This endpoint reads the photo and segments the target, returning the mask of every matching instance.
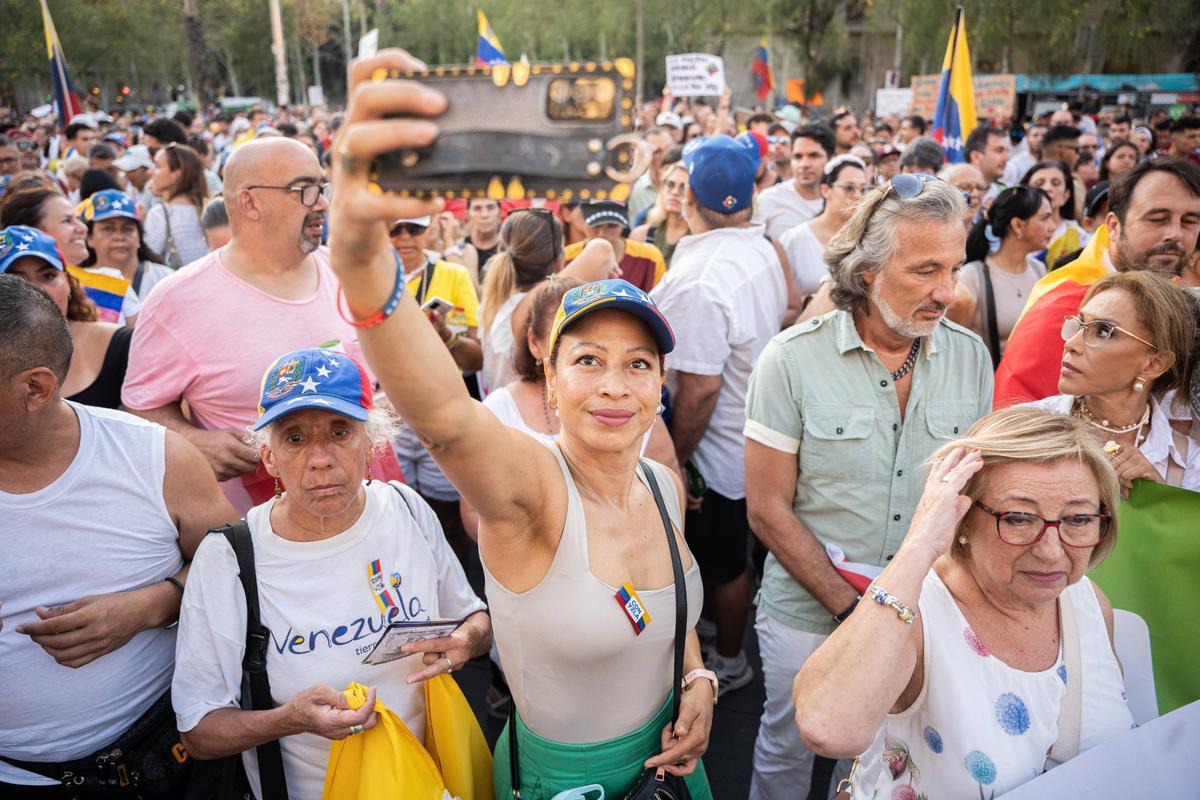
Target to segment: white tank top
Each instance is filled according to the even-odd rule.
[[[162,498],[165,469],[165,429],[126,413],[69,403],[79,419],[80,437],[77,456],[58,479],[41,490],[25,494],[0,493],[0,597],[4,623],[0,637],[0,755],[31,761],[62,761],[84,756],[115,740],[169,688],[174,665],[175,631],[160,628],[140,632],[121,648],[75,670],[60,665],[29,637],[15,632],[16,625],[37,621],[34,607],[63,605],[85,597],[135,589],[162,581],[182,569],[177,530]],[[50,782],[0,762],[0,782],[43,784]]]
[[[635,588],[652,620],[638,636],[614,597],[619,587],[606,585],[590,572],[585,512],[571,473],[557,445],[551,443],[568,488],[568,508],[561,539],[548,573],[535,588],[516,594],[502,586],[484,564],[486,587],[501,664],[523,722],[537,735],[562,743],[596,743],[622,736],[642,726],[658,712],[670,692],[673,666],[675,599],[673,583],[656,589]],[[675,529],[682,531],[682,520],[675,486],[666,467],[650,461]],[[696,561],[685,574],[688,610],[687,630],[693,629],[701,611],[703,588]]]
[[[481,388],[485,394],[520,378],[513,365],[515,342],[512,330],[512,316],[520,302],[527,292],[515,292],[498,309],[489,329],[482,332],[481,340],[483,363],[481,374],[483,380]]]
[[[1053,667],[1037,673],[1013,669],[991,654],[975,634],[935,570],[931,569],[924,581],[918,607],[923,621],[925,683],[914,705],[902,713],[886,716],[870,749],[863,754],[852,792],[852,798],[945,798],[998,797],[1043,773],[1047,756],[1058,736],[1058,716],[1066,688],[1066,671],[1061,652]],[[1134,726],[1125,699],[1123,681],[1091,582],[1084,577],[1063,591],[1060,599],[1073,603],[1078,627],[1083,678],[1079,751],[1087,750],[1110,736]]]

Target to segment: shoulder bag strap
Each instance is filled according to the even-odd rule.
[[[519,758],[517,736],[517,726],[515,704],[515,700],[510,698],[508,717],[509,749],[511,793],[513,800],[521,800]]]
[[[425,303],[427,294],[436,270],[436,262],[428,262],[422,272],[421,282],[416,297],[417,302],[419,306]]]
[[[1168,451],[1166,481],[1169,485],[1181,487],[1184,478],[1185,468],[1180,466]],[[1186,464],[1189,450],[1189,437],[1182,432],[1172,427],[1171,432],[1172,437],[1181,458]]]
[[[649,463],[644,459],[639,459],[639,463],[655,500],[667,536],[674,577],[675,601],[676,610],[675,619],[674,666],[672,689],[673,703],[671,720],[673,724],[677,721],[681,702],[684,652],[687,622],[687,604],[686,587],[680,554],[670,518],[661,490]]]
[[[1081,722],[1082,682],[1079,633],[1072,600],[1063,592],[1058,601],[1064,665],[1067,671],[1066,693],[1061,704],[1058,725],[1058,737],[1050,751],[1049,758],[1060,764],[1064,763],[1075,757],[1078,752]]]
[[[986,337],[986,342],[991,354],[994,369],[998,368],[1001,356],[1001,351],[998,333],[998,325],[993,284],[990,275],[990,270],[985,259],[980,262],[986,313],[983,319]]]
[[[243,682],[241,704],[244,710],[262,711],[274,708],[266,666],[267,653],[271,634],[261,621],[253,544],[248,524],[242,521],[213,530],[224,534],[237,556],[240,579],[246,596],[247,616],[246,649],[243,661]],[[287,800],[288,796],[279,741],[274,740],[260,745],[256,749],[262,796],[262,800]]]
[[[139,260],[135,273],[132,280],[131,287],[133,289],[134,293],[141,297],[140,287],[143,280],[146,267],[146,261]]]

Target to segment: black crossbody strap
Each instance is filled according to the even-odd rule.
[[[229,542],[237,558],[241,582],[246,596],[247,610],[246,650],[243,661],[243,682],[241,704],[244,710],[264,711],[274,708],[266,665],[270,633],[261,620],[253,544],[248,524],[243,520],[233,524],[214,529],[210,533],[222,533]],[[256,747],[262,800],[287,800],[288,796],[279,740],[272,740]]]
[[[422,272],[421,280],[416,297],[418,305],[424,305],[431,284],[437,267],[436,262],[427,262]]]
[[[660,488],[649,463],[644,459],[639,459],[643,474],[653,495],[663,523],[667,538],[671,557],[674,581],[676,611],[675,616],[674,666],[672,689],[673,705],[671,720],[673,725],[677,721],[680,709],[682,689],[683,663],[687,623],[687,601],[685,581],[681,558],[668,511]]]
[[[981,262],[985,303],[985,312],[984,326],[987,337],[987,344],[990,351],[994,369],[998,368],[1001,358],[1001,351],[998,333],[998,322],[996,310],[994,289],[986,259]]]

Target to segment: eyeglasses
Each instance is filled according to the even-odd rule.
[[[16,146],[21,150],[35,150],[38,146],[36,141],[29,139],[25,139],[16,141]]]
[[[1113,337],[1115,332],[1120,332],[1146,345],[1152,349],[1159,350],[1154,344],[1111,322],[1103,320],[1093,320],[1085,323],[1080,317],[1069,315],[1064,317],[1061,332],[1061,336],[1064,342],[1068,341],[1082,330],[1084,331],[1084,344],[1093,348],[1100,348]]]
[[[781,135],[769,135],[767,138],[768,143],[773,145],[777,144],[781,144],[790,142],[790,137],[785,136]]]
[[[865,185],[860,185],[845,183],[836,183],[831,185],[833,188],[837,188],[852,196],[860,196],[866,193],[869,187]]]
[[[998,512],[976,500],[974,505],[995,518],[998,537],[1005,543],[1014,546],[1030,546],[1039,541],[1049,527],[1055,527],[1061,544],[1078,548],[1087,548],[1096,546],[1108,530],[1112,517],[1107,514],[1073,514],[1057,520],[1046,519],[1035,514],[1024,512]]]
[[[424,235],[428,228],[414,223],[399,223],[390,228],[389,235],[394,237],[400,235],[401,232],[405,232],[410,236],[415,238]]]
[[[250,189],[271,189],[298,193],[301,204],[306,207],[310,208],[315,206],[321,197],[329,199],[331,192],[331,184],[326,183],[308,184],[298,186],[254,185],[245,188]]]

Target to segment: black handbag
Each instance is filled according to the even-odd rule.
[[[673,569],[675,596],[675,627],[672,693],[673,701],[671,720],[672,726],[678,719],[681,701],[684,653],[687,623],[687,600],[685,579],[680,555],[670,519],[661,490],[647,461],[638,460],[654,498],[667,536]],[[670,774],[661,768],[646,768],[639,775],[632,788],[625,796],[625,800],[692,800],[684,778]],[[509,741],[510,773],[513,800],[521,800],[515,702],[510,704],[509,717]]]

